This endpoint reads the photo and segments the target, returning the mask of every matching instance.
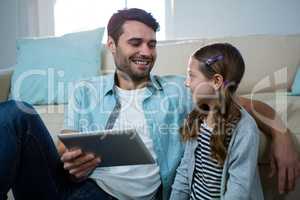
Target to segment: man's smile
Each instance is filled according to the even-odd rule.
[[[150,58],[135,57],[131,57],[133,58],[130,58],[131,62],[132,62],[137,65],[143,68],[148,68],[152,62],[154,60]]]

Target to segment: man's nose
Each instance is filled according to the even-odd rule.
[[[152,54],[153,50],[150,48],[149,47],[147,44],[143,44],[141,47],[140,52],[141,55],[150,56]]]

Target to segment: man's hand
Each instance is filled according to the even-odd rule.
[[[264,133],[272,138],[271,149],[271,171],[270,176],[272,177],[275,173],[277,169],[278,176],[278,189],[280,193],[292,191],[294,189],[296,180],[300,175],[300,161],[299,154],[297,150],[291,134],[285,124],[280,117],[273,108],[262,102],[247,98],[239,97],[237,100],[254,118],[260,130]]]
[[[293,139],[289,131],[285,133],[279,133],[275,135],[272,140],[271,149],[271,167],[270,178],[275,174],[276,170],[278,174],[278,189],[281,194],[285,192],[289,192],[293,190],[295,186],[295,181],[300,175],[300,161],[299,156],[294,143],[293,144]]]
[[[74,150],[70,150],[66,149],[63,154],[62,153],[61,159],[64,164],[64,169],[70,171],[68,172],[79,180],[85,179],[97,166],[101,161],[99,157],[95,157],[95,155],[90,153],[84,153],[79,149]]]

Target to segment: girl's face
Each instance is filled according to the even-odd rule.
[[[216,89],[217,89],[213,79],[209,80],[211,79],[206,78],[199,68],[200,64],[201,63],[192,56],[189,60],[187,71],[187,77],[185,83],[186,86],[191,89],[194,101],[202,100],[206,100],[215,99],[216,97]]]

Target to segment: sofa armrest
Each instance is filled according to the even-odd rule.
[[[0,102],[6,101],[8,98],[9,93],[10,89],[11,77],[13,72],[13,68],[8,68],[10,69],[0,69]]]

